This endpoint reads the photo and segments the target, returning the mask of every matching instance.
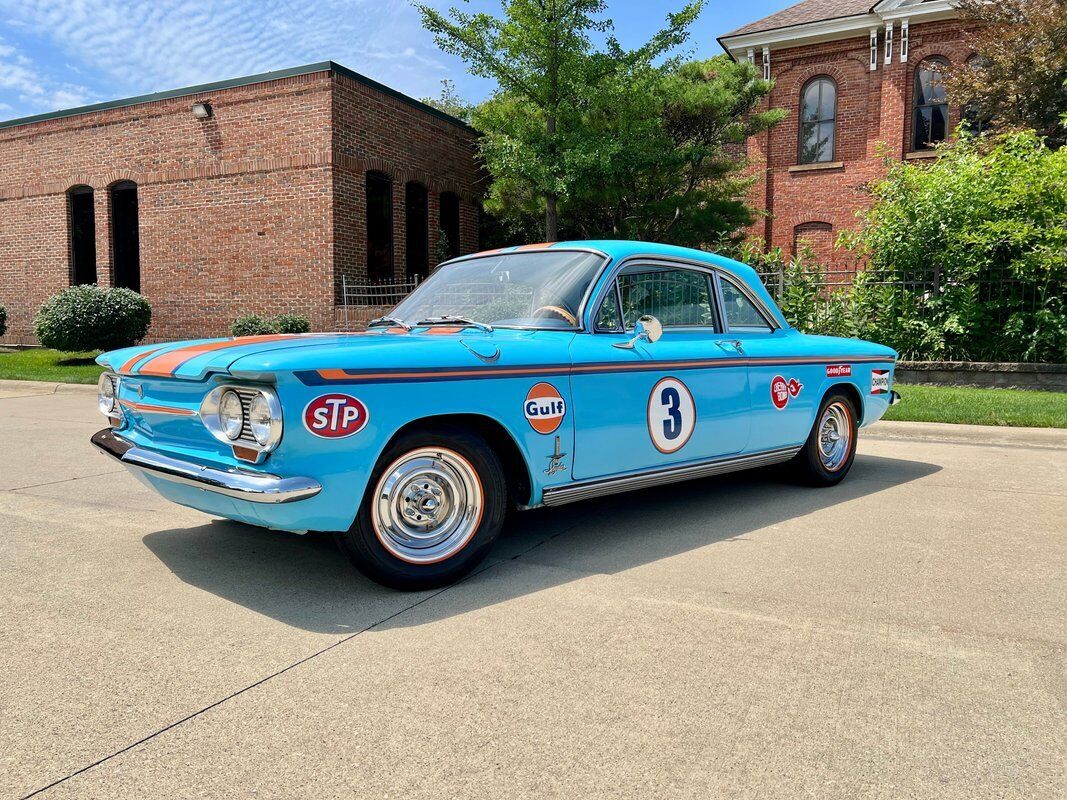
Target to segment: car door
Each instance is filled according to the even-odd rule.
[[[575,336],[571,346],[571,388],[576,430],[572,477],[588,479],[716,458],[743,451],[749,434],[749,395],[747,369],[743,359],[722,333],[714,298],[713,270],[667,262],[643,261],[628,263],[603,287],[591,306],[591,329]],[[637,320],[644,315],[656,316],[663,328],[659,341],[634,340]]]
[[[748,359],[751,414],[751,435],[746,449],[750,452],[770,450],[803,443],[808,436],[819,399],[816,395],[825,367],[818,364],[803,363],[793,351],[795,332],[779,326],[739,278],[717,271],[716,283],[723,324],[727,336]]]

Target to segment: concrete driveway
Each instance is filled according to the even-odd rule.
[[[433,593],[399,595],[355,575],[327,537],[279,534],[218,520],[163,502],[88,446],[87,437],[102,424],[91,395],[6,384],[0,396],[0,795],[57,797],[760,797],[1062,797],[1065,785],[1067,434],[882,423],[863,438],[853,473],[841,486],[825,491],[790,486],[765,473],[681,485],[516,517],[486,568],[459,585]]]

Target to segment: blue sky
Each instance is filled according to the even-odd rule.
[[[415,97],[439,94],[440,80],[451,77],[466,100],[480,100],[492,89],[491,83],[469,76],[460,61],[437,50],[408,0],[240,0],[234,3],[211,0],[0,0],[0,120],[331,59]],[[688,47],[694,56],[705,57],[721,52],[714,37],[791,4],[791,0],[709,0]],[[609,17],[615,21],[616,34],[625,45],[641,44],[683,0],[609,0]],[[499,10],[499,0],[430,0],[437,7],[459,5],[480,10]]]

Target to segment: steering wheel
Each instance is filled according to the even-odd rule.
[[[575,316],[564,308],[559,306],[546,305],[538,308],[532,313],[534,317],[541,315],[541,312],[547,312],[563,319],[573,326],[577,326],[577,320]]]

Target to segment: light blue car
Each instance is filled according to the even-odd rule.
[[[892,391],[895,351],[866,341],[806,335],[790,327],[751,267],[713,254],[670,246],[626,241],[587,241],[522,246],[469,255],[446,263],[391,312],[358,334],[284,335],[150,345],[104,353],[99,404],[111,424],[91,440],[169,500],[223,517],[284,531],[331,530],[359,569],[378,582],[407,590],[454,582],[481,561],[495,542],[508,508],[553,505],[786,461],[811,484],[828,487],[843,479],[854,461],[858,428],[876,422],[899,397]]]

